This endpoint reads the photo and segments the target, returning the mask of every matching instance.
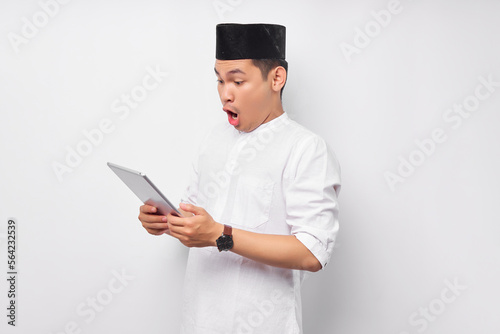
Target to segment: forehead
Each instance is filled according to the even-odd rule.
[[[215,63],[215,70],[218,74],[223,75],[229,75],[238,73],[239,71],[243,72],[248,75],[250,75],[258,69],[253,63],[251,59],[226,60],[219,60],[217,59]]]

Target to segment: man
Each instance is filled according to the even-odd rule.
[[[191,182],[179,206],[184,217],[156,215],[156,208],[147,205],[141,206],[139,218],[148,232],[155,235],[166,233],[176,238],[190,249],[185,281],[182,329],[183,333],[287,333],[302,333],[300,286],[306,271],[314,272],[324,268],[330,258],[338,228],[338,205],[337,198],[340,187],[339,165],[324,140],[289,118],[281,104],[281,93],[287,78],[287,64],[285,60],[285,26],[265,24],[221,24],[217,26],[217,38],[215,72],[218,82],[218,92],[229,121],[215,127],[205,136],[193,166]]]

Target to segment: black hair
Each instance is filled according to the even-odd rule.
[[[279,66],[282,66],[285,70],[288,75],[288,64],[286,60],[282,59],[252,59],[253,65],[259,68],[263,77],[264,81],[267,81],[267,77],[270,71],[275,68]],[[286,80],[285,83],[280,92],[280,98],[282,97],[283,91],[286,84]]]

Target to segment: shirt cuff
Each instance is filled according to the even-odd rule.
[[[315,237],[307,233],[300,232],[295,234],[294,234],[296,238],[304,244],[311,252],[315,256],[322,266],[321,270],[325,268],[327,264],[329,257],[327,252],[325,248]]]

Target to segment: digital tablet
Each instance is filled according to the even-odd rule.
[[[167,215],[171,213],[182,218],[183,216],[176,208],[160,191],[146,175],[140,172],[109,162],[107,164],[111,169],[143,203],[156,207],[158,211],[157,212],[163,215]]]

